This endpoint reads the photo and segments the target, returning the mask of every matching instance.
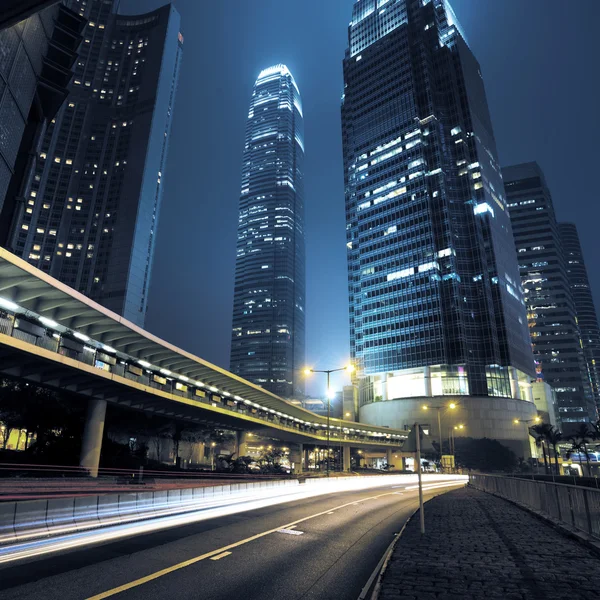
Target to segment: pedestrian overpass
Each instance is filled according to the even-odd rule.
[[[349,465],[350,447],[391,452],[400,447],[409,432],[331,418],[327,436],[327,418],[306,410],[153,335],[105,308],[0,247],[0,375],[18,378],[53,388],[71,391],[88,398],[88,416],[86,421],[80,463],[93,474],[97,474],[107,402],[176,419],[238,431],[238,452],[245,443],[244,432],[254,432],[299,446],[302,454],[302,444],[325,444],[329,437],[331,445],[344,447],[344,461]]]

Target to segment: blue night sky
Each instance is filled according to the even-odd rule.
[[[245,122],[253,84],[261,68],[282,62],[290,68],[300,88],[304,106],[306,155],[307,337],[307,363],[316,368],[333,368],[346,364],[349,354],[344,205],[340,114],[343,60],[353,0],[174,0],[183,22],[184,56],[178,90],[146,326],[151,332],[222,367],[228,368],[234,273],[236,228]],[[600,19],[599,0],[453,0],[453,6],[483,71],[501,164],[537,160],[546,174],[559,219],[573,221],[578,225],[597,306],[600,295],[600,275],[597,263],[600,198],[596,176],[600,167],[597,64],[596,25]],[[121,0],[121,12],[146,12],[164,4],[164,0]],[[307,385],[307,393],[322,394],[326,384],[320,377]]]

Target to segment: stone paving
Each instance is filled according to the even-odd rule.
[[[425,504],[426,534],[421,538],[418,514],[410,521],[396,546],[382,579],[379,600],[480,600],[484,599],[525,600],[600,600],[600,557],[578,541],[571,539],[536,517],[502,499],[471,488],[465,488],[438,496]]]

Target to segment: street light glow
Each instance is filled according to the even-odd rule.
[[[514,424],[518,424],[520,423],[519,419],[514,419]]]
[[[348,364],[345,368],[347,372],[351,373],[354,372],[355,368],[353,364]]]
[[[425,405],[421,408],[424,410],[428,410],[429,407],[426,405]]]
[[[305,368],[304,370],[304,374],[307,376],[311,375],[312,373],[312,369],[308,368]]]
[[[450,409],[454,409],[458,406],[454,403],[450,403],[449,406]]]

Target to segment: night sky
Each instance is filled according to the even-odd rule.
[[[228,369],[237,217],[246,115],[254,82],[261,69],[280,62],[288,65],[297,82],[303,99],[306,150],[305,181],[307,268],[307,363],[316,368],[333,368],[346,364],[349,354],[343,179],[340,114],[342,66],[353,0],[174,0],[183,22],[184,52],[168,160],[146,328],[158,336]],[[454,0],[452,4],[483,70],[501,165],[537,160],[546,174],[559,220],[574,221],[578,226],[597,307],[600,303],[600,275],[598,267],[600,198],[597,176],[600,171],[600,135],[597,24],[600,20],[599,0]],[[164,0],[121,0],[121,12],[146,12],[164,4]],[[321,395],[326,385],[319,377],[307,385],[307,392]]]

